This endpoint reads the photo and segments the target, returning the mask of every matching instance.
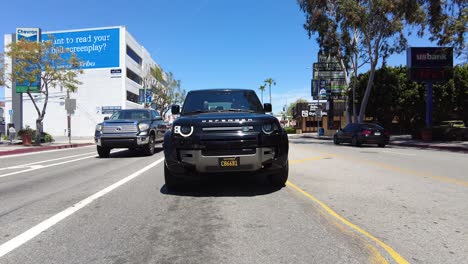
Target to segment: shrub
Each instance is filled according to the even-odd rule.
[[[296,133],[296,129],[293,127],[286,127],[284,128],[287,134],[294,134]]]

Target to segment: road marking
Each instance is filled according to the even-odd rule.
[[[96,152],[89,152],[85,153],[76,155],[69,156],[53,159],[45,160],[31,163],[25,164],[17,165],[10,167],[0,168],[0,170],[19,169],[17,168],[31,167],[31,165],[33,165],[48,162],[60,160],[81,156],[88,155]]]
[[[400,152],[386,151],[382,151],[380,152],[386,153],[398,155],[413,156],[418,156],[414,154],[409,154]]]
[[[88,146],[76,147],[72,148],[58,149],[51,150],[39,151],[29,153],[15,154],[12,155],[0,156],[0,159],[3,159],[12,158],[24,156],[35,155],[41,154],[54,152],[65,151],[75,150],[78,148],[84,148],[95,147],[95,145],[90,145]],[[1,154],[1,150],[0,152]]]
[[[347,226],[375,242],[387,251],[387,252],[397,263],[401,264],[405,264],[410,263],[389,246],[380,240],[361,228],[345,219],[322,202],[310,194],[306,192],[294,184],[287,180],[287,185],[295,189],[305,196],[313,201],[321,207],[329,214]]]
[[[5,255],[32,239],[53,226],[79,210],[101,197],[102,197],[110,192],[142,174],[152,168],[161,163],[165,158],[161,158],[136,172],[128,176],[92,195],[71,206],[55,215],[47,219],[26,231],[19,235],[4,243],[0,245],[0,258]]]
[[[24,170],[8,173],[0,175],[0,179],[1,178],[5,177],[22,173],[32,171],[41,169],[46,168],[52,167],[69,163],[82,160],[87,159],[94,157],[96,157],[96,155],[92,155],[90,156],[84,157],[72,160],[65,161],[63,162],[46,165],[40,166],[32,166],[31,168]]]
[[[96,155],[92,155],[90,156],[89,156],[72,160],[70,160],[63,162],[53,164],[37,166],[30,166],[30,168],[28,169],[23,170],[0,175],[0,178],[18,174],[22,173],[36,170],[45,168],[52,167],[69,163],[82,160],[91,158],[96,157]],[[115,151],[110,152],[112,153],[116,153],[125,151],[127,150],[117,150]],[[33,164],[32,162],[30,165]],[[90,152],[93,153],[95,152]]]

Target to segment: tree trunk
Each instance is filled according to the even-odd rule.
[[[42,129],[42,118],[38,118],[37,120],[36,118],[36,132],[35,141],[34,145],[39,146],[41,145],[41,141],[40,141]]]
[[[271,83],[269,86],[269,94],[270,100],[270,104],[272,104],[271,90]]]
[[[359,121],[359,123],[363,122],[367,105],[370,95],[373,84],[373,80],[375,75],[376,63],[373,63],[371,66],[371,70],[368,82],[363,99],[361,103],[358,121]]]
[[[355,51],[354,69],[354,79],[352,91],[353,93],[353,99],[352,97],[353,103],[353,121],[354,123],[358,122],[357,118],[357,114],[355,96],[356,88],[357,84],[358,70],[358,53],[356,52]]]

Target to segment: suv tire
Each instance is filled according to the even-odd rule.
[[[273,174],[269,176],[269,180],[272,186],[280,188],[284,187],[288,179],[289,166],[289,162],[287,161],[286,163],[280,171]]]
[[[97,151],[100,158],[108,158],[110,154],[110,148],[103,147],[99,146],[97,146]]]
[[[164,171],[165,185],[167,190],[172,191],[177,189],[177,187],[179,187],[181,183],[180,179],[176,178],[169,170],[165,162],[164,164]]]
[[[152,156],[154,154],[155,150],[155,141],[154,134],[151,134],[149,138],[149,143],[144,146],[143,147],[144,154],[148,156]]]

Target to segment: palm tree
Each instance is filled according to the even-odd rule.
[[[266,84],[262,85],[261,84],[259,88],[261,91],[261,99],[263,105],[263,92],[264,92],[266,88]]]
[[[271,87],[272,85],[276,85],[276,83],[274,79],[270,78],[269,78],[264,81],[265,86],[267,83],[269,87],[269,94],[270,100],[270,104],[272,103],[271,92]]]

